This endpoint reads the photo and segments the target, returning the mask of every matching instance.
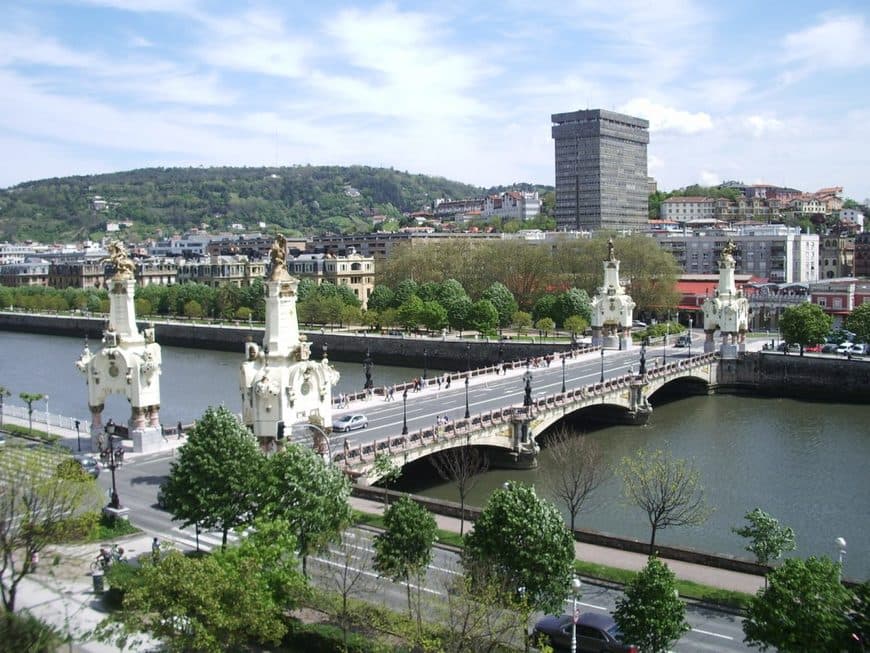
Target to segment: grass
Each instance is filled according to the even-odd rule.
[[[65,541],[73,543],[85,543],[110,541],[128,535],[142,532],[127,520],[111,517],[102,513],[90,512],[75,517],[67,521],[67,527]]]
[[[12,435],[38,440],[50,444],[55,444],[61,439],[60,436],[35,429],[31,430],[26,427],[15,424],[4,422],[2,430]]]
[[[752,595],[708,586],[693,582],[677,579],[676,585],[682,597],[701,601],[727,608],[742,610],[747,607]],[[579,575],[586,577],[624,585],[630,581],[636,576],[636,572],[578,560],[575,563],[575,569]],[[379,515],[354,511],[353,519],[356,524],[362,524],[383,529],[384,524],[383,516]],[[438,543],[450,545],[462,548],[463,542],[458,533],[437,529]]]

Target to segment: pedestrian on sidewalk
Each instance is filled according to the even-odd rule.
[[[159,559],[160,555],[160,543],[157,537],[154,537],[152,543],[152,558],[156,563]]]

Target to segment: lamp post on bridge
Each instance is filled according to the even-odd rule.
[[[691,359],[692,336],[693,317],[689,317],[688,319],[689,327],[689,332],[688,351],[688,355]]]
[[[524,400],[523,405],[526,407],[530,407],[532,404],[532,389],[531,387],[532,375],[531,371],[527,369],[523,376],[525,394],[524,395]]]
[[[566,391],[566,385],[565,370],[566,362],[564,353],[561,358],[562,376],[561,392],[563,395]]]
[[[77,436],[77,448],[80,453],[81,451],[80,426],[80,422],[79,418],[74,420],[74,425],[76,430]]]
[[[469,377],[470,376],[466,375],[465,380],[465,419],[470,419],[469,401]]]
[[[115,446],[116,437],[119,441],[121,438],[115,434],[115,424],[110,422],[105,427],[108,442],[106,448],[100,451],[108,457],[108,466],[111,471],[112,484],[111,499],[108,506],[116,510],[121,508],[120,499],[117,490],[115,470],[121,466],[121,462],[117,457]]]
[[[470,352],[471,348],[470,343],[466,343],[466,369],[467,373],[470,373]]]
[[[407,388],[405,388],[402,396],[403,400],[403,422],[402,435],[408,435],[407,416],[406,409],[408,392]]]
[[[603,345],[600,350],[601,363],[600,382],[601,383],[605,382],[604,381],[604,350]]]

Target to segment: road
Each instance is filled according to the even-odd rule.
[[[170,463],[175,454],[164,452],[127,461],[117,472],[118,491],[123,505],[130,509],[131,521],[141,529],[186,550],[196,548],[197,536],[193,528],[182,529],[172,521],[170,515],[156,507],[157,489],[168,473]],[[376,595],[379,600],[400,611],[407,610],[406,587],[380,578],[371,570],[371,532],[363,529],[353,529],[354,540],[350,554],[334,544],[323,554],[309,558],[309,567],[312,577],[325,587],[336,590],[336,574],[346,566],[359,569],[360,580],[355,595]],[[741,618],[689,604],[686,615],[693,629],[675,646],[674,651],[750,651],[742,642]],[[429,568],[423,593],[434,600],[433,615],[447,603],[444,599],[449,582],[462,569],[456,553],[436,547],[433,561]],[[583,610],[611,612],[621,592],[584,582],[580,604]],[[209,550],[220,546],[220,533],[208,532],[199,534],[200,549]],[[98,481],[108,490],[111,485],[110,473],[104,472]],[[551,366],[551,372],[558,372],[558,383],[561,384],[561,370]],[[636,358],[627,356],[621,365],[626,366]],[[570,604],[566,599],[566,611],[570,611]],[[507,386],[511,379],[501,379]]]

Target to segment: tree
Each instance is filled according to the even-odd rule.
[[[511,322],[514,327],[520,335],[526,333],[533,323],[531,314],[524,311],[517,311],[512,315]]]
[[[550,495],[567,507],[570,517],[570,528],[573,534],[577,514],[582,511],[590,496],[608,478],[608,471],[604,462],[600,449],[595,442],[583,435],[577,435],[566,429],[559,429],[547,440],[547,447],[554,463],[553,470],[544,478],[544,484]]]
[[[373,288],[372,292],[367,301],[367,307],[369,310],[382,311],[393,306],[395,298],[395,294],[392,289],[385,285],[379,284]]]
[[[649,554],[655,554],[655,540],[657,531],[672,526],[696,525],[705,522],[710,512],[705,501],[699,473],[691,463],[683,459],[674,459],[670,454],[660,450],[649,452],[640,449],[634,457],[624,457],[619,466],[619,472],[623,482],[623,495],[627,502],[637,506],[646,512],[651,531]]]
[[[497,310],[498,316],[499,326],[504,327],[508,326],[514,313],[518,310],[518,304],[513,294],[505,285],[500,282],[494,282],[482,294],[481,299],[489,300]]]
[[[571,289],[557,296],[553,310],[555,315],[551,315],[555,320],[557,324],[564,326],[567,319],[574,315],[578,315],[585,319],[588,324],[591,320],[591,301],[586,291],[578,288],[571,288]]]
[[[768,565],[771,560],[779,559],[784,552],[795,550],[795,542],[794,531],[790,527],[780,526],[778,520],[763,511],[759,508],[755,508],[744,516],[749,525],[739,528],[732,528],[732,532],[751,541],[744,548],[749,552],[754,554],[758,563],[762,565]]]
[[[18,586],[23,578],[34,571],[33,560],[49,545],[62,540],[73,529],[69,517],[83,509],[96,509],[104,496],[95,481],[88,476],[74,476],[65,472],[62,464],[58,471],[58,454],[47,450],[22,448],[7,444],[0,473],[0,554],[2,558],[0,569],[0,591],[5,611],[14,612]]]
[[[276,645],[287,632],[283,611],[296,605],[305,592],[305,585],[296,568],[298,560],[287,552],[295,549],[296,545],[287,528],[258,521],[257,528],[238,546],[200,558],[188,557],[173,549],[158,560],[144,559],[139,574],[116,581],[111,573],[108,579],[124,591],[123,608],[100,623],[97,632],[102,641],[111,641],[123,649],[131,636],[146,632],[159,639],[169,651],[202,651],[206,653],[245,649],[252,640],[262,644]]]
[[[855,334],[856,341],[865,343],[870,342],[870,301],[866,301],[853,310],[850,315],[846,318],[844,326]]]
[[[415,295],[413,295],[400,305],[397,310],[397,318],[405,330],[412,330],[417,328],[421,321],[421,316],[424,309],[423,301]]]
[[[445,450],[436,454],[430,458],[432,464],[438,474],[445,480],[456,483],[460,501],[460,536],[464,535],[464,514],[465,502],[468,494],[475,486],[479,475],[487,471],[489,464],[487,456],[478,448],[466,445]]]
[[[379,453],[375,455],[374,464],[374,470],[384,488],[384,505],[388,507],[389,503],[387,491],[388,486],[396,482],[402,474],[402,467],[395,463],[392,457],[386,453]]]
[[[642,570],[625,586],[624,596],[617,600],[614,616],[625,641],[648,653],[663,653],[690,628],[685,618],[685,606],[679,598],[675,582],[675,576],[666,565],[653,555]]]
[[[472,531],[465,535],[465,550],[463,554],[463,564],[468,574],[482,574],[509,589],[508,601],[515,606],[524,602],[532,609],[554,613],[562,610],[562,603],[570,585],[575,555],[573,539],[557,509],[549,502],[538,497],[531,486],[511,482],[507,487],[493,492]]]
[[[358,543],[358,539],[355,533],[346,529],[340,536],[333,558],[336,563],[331,573],[332,584],[339,596],[341,603],[338,615],[341,625],[345,648],[347,647],[350,619],[349,599],[355,595],[362,596],[376,589],[370,581],[368,569],[372,564],[372,550],[365,546],[365,542]]]
[[[540,331],[545,339],[550,332],[552,332],[555,328],[555,323],[550,317],[544,317],[538,320],[537,320],[534,326]]]
[[[430,563],[432,547],[436,539],[436,523],[434,517],[425,509],[407,497],[402,497],[387,509],[384,515],[384,531],[374,538],[375,568],[379,574],[387,576],[395,582],[404,582],[406,586],[409,612],[409,617],[414,618],[411,590],[411,578],[417,579],[416,605],[418,637],[422,635],[421,592],[421,577]]]
[[[831,330],[832,317],[826,314],[821,307],[813,303],[807,302],[788,308],[784,311],[780,319],[780,331],[787,344],[800,344],[800,355],[803,356],[805,347],[823,343],[826,337]]]
[[[806,560],[794,558],[786,560],[768,575],[769,582],[750,602],[743,625],[745,643],[763,650],[774,648],[784,653],[814,653],[818,651],[842,651],[852,631],[846,616],[851,606],[852,596],[839,580],[840,569],[838,564],[826,558],[811,557]]]
[[[532,316],[535,322],[537,322],[544,318],[552,319],[555,327],[556,303],[556,296],[552,294],[546,294],[539,297],[535,303],[532,312]]]
[[[260,500],[260,482],[264,461],[254,437],[225,407],[209,407],[188,436],[187,442],[178,450],[178,458],[170,464],[170,475],[165,486],[166,509],[185,526],[196,524],[207,529],[212,528],[222,530],[224,548],[229,530],[250,523]]]
[[[448,315],[447,310],[436,301],[426,301],[423,305],[420,315],[420,321],[425,327],[431,331],[440,331],[448,326]]]
[[[589,322],[579,315],[571,315],[564,322],[564,328],[570,332],[575,338],[577,334],[583,334],[589,326]]]
[[[497,310],[490,300],[483,299],[473,304],[468,318],[469,324],[472,328],[482,334],[486,334],[494,332],[497,328],[499,323],[499,315]]]
[[[33,393],[23,392],[19,394],[19,398],[27,405],[29,426],[29,432],[32,433],[32,425],[33,403],[41,400],[45,398],[45,395],[40,393]]]
[[[295,538],[302,561],[303,575],[307,576],[307,557],[335,538],[350,521],[350,507],[348,503],[350,488],[347,478],[338,467],[327,464],[311,447],[288,444],[283,450],[267,459],[265,476],[267,480],[264,490],[265,512],[271,518],[286,521]]]

